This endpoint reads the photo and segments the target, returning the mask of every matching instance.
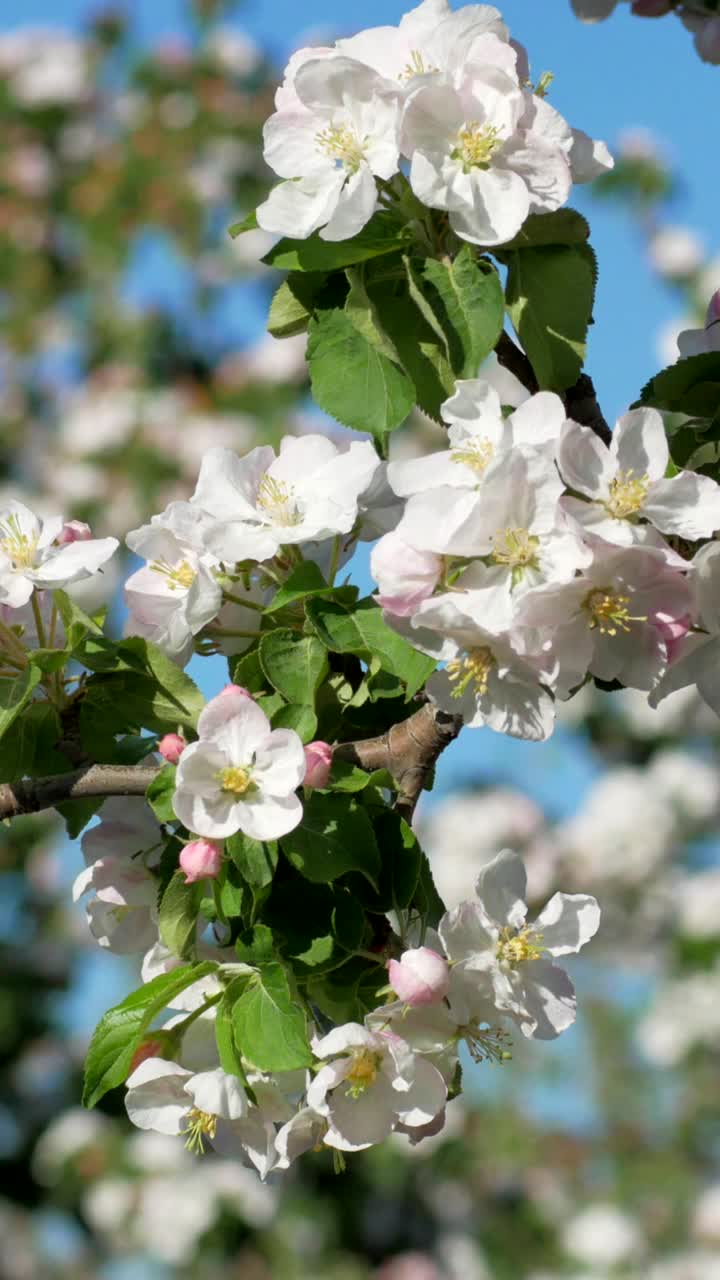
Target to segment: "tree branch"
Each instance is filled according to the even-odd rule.
[[[419,794],[428,781],[437,758],[460,731],[461,720],[426,704],[404,722],[393,726],[381,737],[339,744],[334,749],[334,757],[362,766],[369,771],[385,767],[397,782],[399,793],[396,807],[409,822],[412,816]],[[72,772],[0,785],[0,819],[6,819],[55,807],[64,801],[81,798],[120,796],[143,796],[150,784],[160,771],[160,766],[90,764]]]
[[[568,418],[582,425],[590,427],[594,432],[606,445],[610,443],[611,433],[598,402],[593,382],[589,375],[581,374],[574,385],[564,392],[563,397]],[[499,363],[517,377],[532,395],[540,389],[529,359],[503,330],[495,349]]]

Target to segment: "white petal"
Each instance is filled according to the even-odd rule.
[[[438,1070],[428,1062],[417,1056],[415,1060],[414,1081],[408,1090],[399,1094],[396,1104],[396,1113],[403,1124],[409,1127],[415,1127],[427,1124],[436,1117],[445,1105],[447,1098],[447,1090],[444,1079]]]
[[[666,471],[669,455],[667,440],[662,416],[656,409],[642,408],[628,412],[619,419],[614,429],[610,449],[612,454],[616,457],[619,468],[625,472],[632,471],[636,479],[647,475],[651,482],[661,479]]]
[[[660,479],[651,486],[642,511],[661,532],[694,541],[702,538],[711,537],[716,530],[720,529],[720,486],[709,477],[690,472],[683,472],[669,479]]]
[[[568,487],[589,497],[603,499],[608,496],[609,484],[617,468],[609,451],[591,429],[569,420],[563,429],[557,454],[557,459],[560,472]]]
[[[215,697],[205,706],[198,720],[198,738],[217,744],[224,750],[230,743],[236,756],[232,763],[240,764],[248,762],[258,746],[265,743],[271,732],[269,719],[255,701],[241,694],[237,695],[229,692]]]
[[[576,1000],[573,984],[565,971],[542,960],[526,962],[525,969],[524,995],[525,1015],[518,1018],[523,1034],[531,1038],[545,1040],[554,1039],[576,1020]]]
[[[539,392],[528,399],[515,410],[508,420],[508,425],[512,431],[512,437],[514,445],[523,444],[534,446],[554,442],[558,439],[566,419],[565,407],[559,396],[551,392]]]
[[[320,232],[320,239],[333,242],[352,238],[366,225],[375,210],[377,203],[377,190],[375,180],[368,165],[364,164],[357,171],[349,177],[338,194],[337,204],[326,224]]]
[[[482,869],[476,883],[476,892],[486,915],[500,926],[520,927],[524,922],[527,912],[526,896],[527,888],[527,878],[523,859],[511,850],[503,850]]]
[[[186,1092],[192,1097],[194,1104],[198,1109],[229,1120],[237,1120],[246,1115],[249,1107],[247,1096],[239,1078],[225,1073],[220,1067],[214,1070],[202,1072],[192,1077],[186,1085]]]
[[[595,897],[580,894],[572,895],[557,892],[550,900],[534,924],[533,931],[543,936],[542,948],[553,956],[576,953],[596,934],[600,921],[600,909]]]
[[[253,839],[264,841],[278,839],[299,825],[302,820],[303,810],[302,802],[295,794],[285,797],[280,797],[256,793],[257,798],[251,795],[247,801],[241,800],[233,806],[232,813],[228,821],[235,824],[233,829],[242,831]]]
[[[301,740],[294,731],[279,729],[270,733],[256,753],[253,771],[253,775],[263,792],[282,797],[295,790],[302,783],[306,768],[304,750]]]
[[[142,1063],[128,1079],[125,1103],[129,1118],[137,1127],[175,1136],[183,1132],[190,1107],[190,1099],[185,1090],[185,1083],[192,1075],[174,1062],[153,1058]]]
[[[503,244],[517,234],[529,213],[531,205],[529,192],[524,180],[516,172],[491,168],[485,172],[473,171],[470,187],[470,200],[459,208],[455,205],[450,214],[450,224],[459,236],[473,243],[489,246]]]

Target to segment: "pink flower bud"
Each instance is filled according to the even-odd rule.
[[[184,846],[179,859],[180,867],[185,873],[185,884],[191,884],[203,879],[218,877],[222,861],[222,847],[215,842],[202,838],[198,838]]]
[[[65,523],[61,531],[56,540],[58,545],[64,545],[78,541],[82,541],[91,540],[93,536],[89,525],[80,521],[72,520]]]
[[[161,756],[169,763],[175,765],[177,764],[183,751],[187,744],[185,740],[181,735],[174,733],[167,733],[158,743],[157,749]]]
[[[632,13],[636,16],[651,18],[661,17],[670,12],[673,6],[672,0],[633,0],[632,7]]]
[[[141,1041],[132,1058],[128,1074],[132,1074],[141,1063],[152,1057],[171,1057],[172,1037],[157,1031]]]
[[[218,696],[232,696],[248,698],[252,700],[253,696],[246,688],[237,685],[233,683],[228,683],[223,687]]]
[[[439,1002],[446,996],[449,988],[449,967],[447,961],[435,951],[425,946],[405,951],[399,961],[392,959],[388,962],[388,969],[391,986],[401,1001],[415,1007]]]
[[[315,741],[305,746],[304,750],[305,754],[306,770],[304,781],[305,787],[318,788],[324,788],[328,784],[333,755],[332,748],[326,743],[322,741]]]

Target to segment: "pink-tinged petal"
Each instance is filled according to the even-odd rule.
[[[550,900],[534,924],[533,932],[542,936],[542,949],[554,957],[577,952],[596,934],[600,921],[600,909],[595,897],[580,894],[572,895],[557,892]]]
[[[616,465],[609,451],[592,430],[569,420],[563,428],[557,454],[558,467],[563,478],[568,487],[593,499],[603,500],[608,497],[610,483],[616,471]]]
[[[198,722],[198,734],[200,739],[216,743],[224,750],[231,745],[238,757],[233,762],[238,764],[248,761],[258,746],[266,741],[271,731],[270,722],[260,707],[242,693],[231,695],[223,693],[210,701],[201,712]]]
[[[517,1016],[523,1034],[531,1038],[545,1040],[554,1039],[574,1022],[576,1017],[576,999],[573,984],[565,971],[542,960],[525,962],[523,975],[523,1001],[526,1014]]]
[[[502,850],[481,870],[476,883],[476,891],[482,908],[488,919],[502,927],[507,926],[518,928],[523,924],[527,913],[526,895],[527,891],[527,877],[523,859],[511,850]]]
[[[711,709],[720,717],[720,637],[715,636],[708,638],[698,635],[688,637],[684,644],[682,654],[671,666],[653,690],[649,698],[650,706],[655,707],[668,695],[680,689],[696,685],[701,695]]]
[[[670,479],[661,479],[651,485],[642,513],[662,532],[669,535],[676,535],[692,541],[710,537],[720,528],[720,486],[709,477],[690,472],[683,472]]]
[[[253,777],[264,792],[277,796],[285,796],[303,783],[306,765],[304,749],[299,736],[293,730],[279,729],[271,732],[256,752],[253,768]]]
[[[610,449],[621,471],[625,473],[632,472],[635,478],[647,477],[651,482],[659,480],[664,476],[668,464],[669,452],[662,416],[657,410],[650,408],[632,410],[619,419],[614,429]]]

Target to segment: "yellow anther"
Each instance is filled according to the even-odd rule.
[[[421,51],[417,50],[411,50],[410,59],[398,76],[401,81],[407,81],[419,75],[430,74],[434,74],[438,72],[438,67],[431,65],[425,65],[424,57]]]
[[[337,166],[347,169],[350,174],[356,173],[365,159],[365,149],[366,141],[359,138],[353,129],[345,125],[330,126],[316,135],[316,141],[319,147],[331,158],[335,160]]]
[[[37,535],[30,536],[22,532],[18,518],[15,514],[10,514],[6,520],[0,523],[0,549],[9,558],[16,569],[28,569],[33,567],[36,559],[38,539]]]
[[[206,1139],[213,1140],[216,1134],[217,1124],[217,1116],[193,1107],[188,1114],[184,1132],[187,1134],[185,1145],[188,1150],[199,1155],[204,1154],[204,1143]]]
[[[495,534],[492,557],[496,563],[504,564],[513,569],[538,568],[538,552],[540,545],[540,541],[538,537],[529,534],[528,529],[509,527]]]
[[[153,571],[166,577],[170,590],[184,589],[188,590],[194,583],[197,573],[186,560],[173,567],[162,561],[153,561],[150,566]]]
[[[482,125],[476,121],[470,121],[458,133],[455,147],[452,153],[452,158],[460,162],[465,173],[469,173],[474,168],[487,169],[494,154],[503,144],[498,128],[492,125]]]
[[[609,496],[604,505],[608,513],[616,519],[626,519],[638,513],[646,500],[648,492],[649,478],[647,474],[636,478],[631,468],[627,471],[619,471],[610,483],[609,488]]]
[[[494,447],[491,441],[485,438],[473,437],[464,443],[462,447],[453,449],[451,453],[452,461],[464,464],[480,475],[484,473],[492,459],[494,454]]]
[[[544,951],[541,945],[544,935],[532,933],[530,926],[525,926],[521,931],[516,931],[507,925],[500,933],[497,946],[497,956],[500,962],[514,968],[522,963],[539,959]]]
[[[230,766],[221,770],[219,774],[222,790],[238,795],[242,795],[255,787],[250,770],[240,766]]]
[[[270,476],[266,472],[259,483],[256,500],[256,505],[268,514],[278,524],[288,527],[294,526],[301,522],[302,516],[294,500],[294,493],[291,486]]]
[[[456,684],[451,694],[455,698],[462,697],[469,685],[473,685],[476,696],[483,696],[488,690],[488,678],[496,660],[490,649],[486,647],[481,647],[469,651],[464,657],[452,660],[447,663],[447,670],[450,681]]]
[[[583,607],[588,615],[588,625],[590,629],[598,628],[601,633],[614,637],[619,631],[630,632],[630,623],[647,621],[646,616],[633,616],[629,614],[628,607],[631,597],[600,588],[590,592],[583,603]]]
[[[363,1047],[354,1052],[350,1069],[346,1077],[349,1087],[348,1091],[353,1098],[357,1098],[375,1083],[382,1060],[381,1055]]]

